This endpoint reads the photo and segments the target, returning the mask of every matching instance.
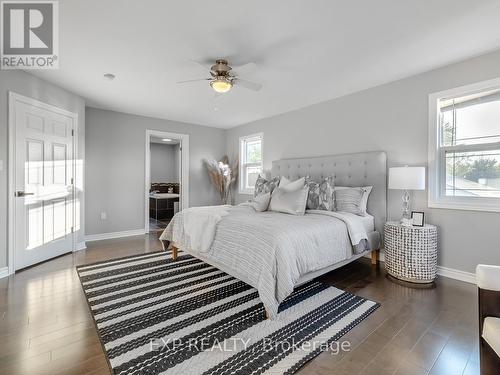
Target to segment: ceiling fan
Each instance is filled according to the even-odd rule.
[[[254,91],[258,91],[262,88],[262,84],[243,79],[238,75],[232,74],[233,69],[225,59],[217,59],[214,64],[209,68],[204,66],[202,63],[196,62],[208,71],[211,77],[207,78],[194,79],[177,82],[178,84],[182,84],[201,81],[208,81],[214,91],[221,94],[230,91],[235,86],[239,86]],[[248,63],[235,68],[237,71],[242,72],[252,70],[257,67],[255,63]]]

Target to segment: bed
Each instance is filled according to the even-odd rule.
[[[381,233],[386,219],[386,152],[367,152],[320,157],[276,160],[272,164],[271,176],[285,176],[292,181],[305,176],[318,180],[323,177],[334,176],[336,186],[373,186],[368,203],[368,217],[339,212],[308,210],[304,216],[298,216],[266,211],[261,213],[248,206],[224,206],[191,208],[176,215],[160,237],[164,248],[170,247],[175,260],[180,249],[243,281],[256,288],[270,318],[277,316],[279,304],[299,285],[371,253],[372,263],[378,263],[378,253],[382,243]],[[198,232],[185,233],[186,224],[189,217],[201,224]]]

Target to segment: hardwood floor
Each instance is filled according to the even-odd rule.
[[[168,225],[170,221],[171,220],[165,219],[167,220],[158,220],[151,218],[149,218],[149,228],[150,232],[163,231]]]
[[[324,352],[301,369],[300,374],[364,374],[406,374],[448,374],[479,375],[479,362],[477,328],[477,291],[476,286],[445,278],[439,278],[435,289],[412,289],[393,283],[386,278],[384,269],[372,267],[369,259],[361,259],[323,277],[337,287],[381,303],[381,307],[340,340],[350,343],[350,350],[335,355],[331,352]],[[145,253],[162,249],[156,233],[150,235],[87,243],[87,250],[63,256],[0,280],[0,374],[109,374],[108,367],[74,266],[128,255]]]

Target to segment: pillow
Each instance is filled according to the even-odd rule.
[[[262,212],[267,211],[271,198],[271,193],[263,193],[254,198],[246,203],[248,205],[252,207],[258,212]]]
[[[269,206],[269,210],[279,212],[291,214],[296,215],[304,215],[306,207],[308,192],[309,190],[307,186],[306,186],[301,189],[294,191],[287,192],[282,188],[279,187],[275,189],[271,197],[271,201]]]
[[[363,216],[361,204],[364,192],[364,188],[356,187],[354,188],[335,189],[335,202],[337,211],[342,211],[352,213],[358,215]]]
[[[307,203],[307,209],[315,209],[331,211],[335,211],[334,188],[334,181],[333,177],[325,177],[321,183],[316,182],[308,179],[306,184],[309,187],[309,191]]]
[[[261,194],[268,193],[272,193],[274,189],[278,186],[279,182],[279,177],[276,177],[270,180],[268,180],[260,175],[259,176],[256,181],[254,193],[254,197],[255,197]]]
[[[359,187],[365,190],[364,191],[363,197],[361,203],[361,208],[363,215],[367,214],[367,205],[369,196],[373,188],[373,186],[366,186],[362,187]],[[335,189],[347,189],[350,187],[337,187],[336,185]]]
[[[306,181],[305,177],[300,178],[292,182],[285,177],[284,176],[280,178],[279,187],[288,192],[295,191],[300,189],[304,187]]]

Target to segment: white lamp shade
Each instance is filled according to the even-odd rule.
[[[425,190],[425,167],[390,167],[389,170],[389,189],[414,190]]]

